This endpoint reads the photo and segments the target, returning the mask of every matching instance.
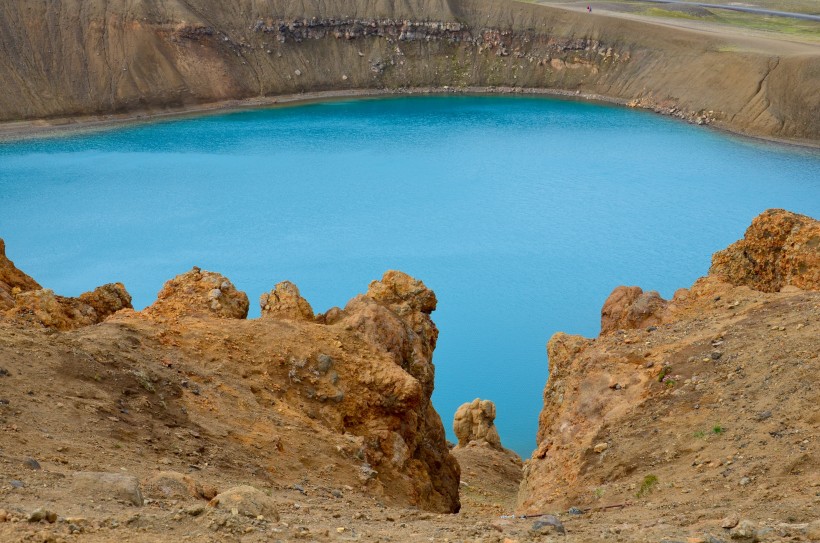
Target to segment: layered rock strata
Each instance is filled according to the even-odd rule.
[[[0,33],[0,75],[9,88],[0,98],[0,121],[101,115],[149,113],[190,108],[209,103],[316,91],[389,90],[431,88],[513,87],[598,95],[705,124],[712,123],[741,132],[813,142],[820,139],[819,56],[812,47],[772,39],[761,45],[742,36],[710,34],[523,3],[488,0],[373,2],[366,1],[305,3],[240,0],[229,5],[208,0],[154,4],[84,0],[36,4],[15,0],[0,5],[0,24],[9,31]]]

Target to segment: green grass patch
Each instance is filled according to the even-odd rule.
[[[652,492],[652,491],[658,482],[658,477],[655,475],[650,474],[650,475],[645,476],[639,489],[635,497],[640,498]]]

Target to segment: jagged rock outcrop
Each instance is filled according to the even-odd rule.
[[[13,307],[15,303],[14,296],[21,292],[40,289],[41,287],[36,281],[18,269],[16,267],[12,261],[7,258],[5,251],[5,241],[0,237],[0,311],[4,311]]]
[[[366,434],[368,462],[402,487],[420,503],[430,504],[433,509],[454,512],[459,511],[458,485],[460,473],[458,463],[448,451],[442,422],[431,401],[434,384],[434,369],[432,357],[439,331],[429,316],[437,304],[435,294],[420,281],[398,271],[387,271],[381,280],[372,282],[367,292],[352,299],[341,313],[337,326],[352,331],[369,345],[392,360],[401,373],[385,368],[364,369],[359,377],[363,385],[378,390],[379,398],[352,397],[347,419],[356,433]]]
[[[813,285],[820,267],[810,240],[815,239],[818,221],[779,210],[770,210],[755,218],[744,239],[715,255],[710,275],[698,280],[690,289],[680,289],[669,303],[654,296],[638,304],[644,294],[637,287],[619,287],[608,299],[602,312],[602,333],[596,340],[557,332],[547,343],[550,375],[545,388],[535,451],[525,466],[517,507],[522,512],[540,512],[546,508],[606,506],[651,496],[654,503],[697,510],[700,487],[711,486],[710,497],[721,503],[760,503],[770,491],[799,502],[792,475],[805,468],[780,470],[781,464],[816,464],[817,458],[793,453],[789,444],[769,441],[786,422],[802,435],[816,424],[810,387],[801,385],[820,346],[817,312],[820,293],[787,288],[783,285]],[[746,488],[741,497],[732,493],[761,473],[767,473],[766,485]],[[770,427],[761,424],[774,409],[778,409],[781,419]],[[719,440],[728,429],[730,441]]]
[[[120,282],[101,286],[90,292],[86,292],[75,298],[59,296],[49,289],[33,290],[17,294],[14,307],[6,312],[6,319],[37,325],[58,330],[66,330],[100,323],[121,309],[132,309],[131,296]]]
[[[620,286],[615,288],[605,302],[601,311],[601,335],[619,329],[640,328],[659,324],[662,320],[662,314],[666,310],[668,303],[655,291],[644,292],[639,286]]]
[[[229,280],[220,274],[202,270],[195,266],[191,271],[181,274],[165,283],[155,302],[143,311],[143,315],[153,318],[202,317],[212,317],[234,319],[246,319],[249,308],[248,296],[243,292],[238,290]]]
[[[820,222],[810,217],[793,213],[780,209],[772,209],[766,211],[754,219],[742,239],[714,255],[709,274],[736,286],[743,285],[765,292],[776,292],[786,286],[793,286],[805,290],[820,290]]]
[[[46,288],[14,293],[15,306],[0,314],[2,320],[24,325],[19,330],[36,335],[44,327],[66,332],[51,336],[48,358],[64,359],[67,367],[73,367],[82,382],[99,383],[105,393],[115,391],[120,415],[131,413],[125,403],[141,389],[147,396],[131,409],[149,414],[149,418],[166,416],[175,427],[190,418],[214,434],[235,436],[236,442],[250,446],[250,457],[269,475],[288,465],[281,477],[297,473],[317,457],[333,463],[333,476],[392,503],[416,506],[440,512],[459,511],[459,465],[447,448],[443,424],[431,401],[435,374],[432,358],[439,333],[429,314],[436,309],[436,295],[420,281],[398,271],[389,271],[346,305],[315,318],[310,306],[293,283],[283,282],[262,297],[263,318],[247,321],[248,297],[220,274],[195,268],[166,282],[154,304],[139,312],[119,310],[131,308],[130,297],[121,284],[106,285],[76,298],[59,297]],[[155,495],[214,496],[189,477],[166,471],[147,478],[147,491]],[[7,261],[0,261],[7,283],[34,289],[37,284]],[[161,381],[155,375],[162,367],[187,368]],[[71,336],[70,330],[105,321],[110,325]],[[277,424],[270,424],[270,406],[276,406]],[[147,365],[134,367],[134,357],[148,359]],[[102,377],[117,374],[113,389]],[[92,366],[105,360],[105,371]],[[177,385],[177,375],[187,376]],[[225,362],[231,376],[224,375]],[[215,381],[213,391],[204,390]],[[282,420],[290,421],[285,431]]]
[[[261,317],[283,318],[297,320],[314,321],[314,316],[313,309],[307,301],[301,295],[298,288],[292,283],[288,281],[284,281],[277,284],[274,289],[267,293],[262,294],[260,298]]]
[[[476,399],[471,402],[464,403],[457,410],[454,416],[453,428],[458,440],[458,447],[465,447],[471,442],[485,442],[495,449],[502,449],[500,438],[494,423],[496,412],[495,405],[492,401]]]
[[[476,495],[481,502],[494,501],[501,506],[500,513],[507,514],[514,505],[513,497],[521,481],[523,462],[518,454],[503,447],[495,424],[496,410],[493,402],[476,398],[471,402],[465,403],[458,408],[454,416],[453,427],[459,443],[452,449],[452,455],[457,459],[461,469],[462,478],[462,499],[469,500]]]
[[[15,267],[5,254],[5,242],[0,238],[0,318],[23,324],[59,330],[68,330],[100,323],[121,309],[132,309],[131,297],[122,283],[112,283],[98,287],[93,291],[84,293],[75,298],[56,295],[52,290],[43,288],[33,279]]]

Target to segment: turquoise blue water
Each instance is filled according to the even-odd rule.
[[[547,371],[545,343],[555,331],[597,335],[601,305],[614,286],[628,284],[658,290],[666,297],[706,273],[712,253],[739,238],[753,217],[765,209],[778,206],[820,218],[820,153],[748,141],[637,111],[587,103],[524,97],[421,97],[324,103],[148,124],[97,134],[0,145],[0,236],[7,241],[7,252],[20,268],[60,294],[75,295],[107,282],[124,281],[138,309],[152,302],[164,281],[196,265],[225,274],[251,297],[253,317],[259,295],[285,278],[296,283],[317,312],[344,303],[388,269],[400,269],[425,281],[437,294],[440,306],[433,316],[440,329],[434,402],[449,430],[457,406],[476,397],[495,400],[502,443],[526,456],[532,451]]]

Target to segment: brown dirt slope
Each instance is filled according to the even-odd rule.
[[[125,308],[94,325],[81,314],[61,313],[73,326],[63,329],[42,319],[19,319],[12,307],[0,319],[0,541],[293,541],[563,541],[563,531],[575,541],[812,541],[820,539],[818,457],[817,372],[820,331],[820,294],[815,283],[774,289],[778,273],[754,288],[708,276],[664,302],[630,288],[607,304],[607,331],[594,340],[557,333],[549,342],[550,369],[536,452],[526,464],[518,498],[519,512],[554,515],[528,518],[500,518],[511,510],[520,469],[515,456],[479,439],[448,453],[440,420],[429,402],[433,381],[432,353],[438,333],[430,317],[436,296],[419,281],[391,271],[344,307],[314,316],[294,285],[283,282],[263,298],[265,317],[245,320],[247,297],[222,276],[195,269],[168,283],[156,305],[141,313]],[[800,236],[816,227],[816,221],[775,209],[758,218],[735,250],[763,256],[774,232],[789,232],[776,254],[789,266],[817,249]],[[466,507],[457,515],[430,513],[456,510],[461,500]]]
[[[62,533],[72,524],[64,518],[89,517],[102,502],[108,515],[124,514],[121,501],[141,503],[118,477],[130,475],[161,508],[181,496],[193,502],[234,486],[249,484],[278,497],[271,502],[287,511],[289,494],[323,496],[334,502],[348,496],[372,507],[401,506],[440,512],[459,511],[459,466],[447,450],[442,423],[429,400],[433,390],[432,355],[438,332],[429,315],[436,308],[436,296],[420,282],[400,272],[388,272],[344,308],[307,320],[268,317],[247,321],[247,296],[221,275],[196,269],[167,282],[155,304],[140,313],[124,307],[99,325],[84,312],[64,311],[66,303],[97,301],[85,295],[73,300],[56,296],[45,290],[16,293],[13,308],[0,315],[0,433],[0,535],[26,525],[4,526],[5,520],[25,520],[37,506],[60,512]],[[29,312],[32,294],[58,299],[56,312]],[[78,483],[79,472],[107,473],[106,478]],[[271,515],[249,528],[264,533],[276,519]]]
[[[681,289],[669,303],[655,304],[655,324],[624,318],[641,297],[612,296],[604,315],[604,331],[596,340],[558,333],[548,343],[550,370],[539,426],[537,450],[526,464],[517,507],[524,512],[564,510],[572,506],[592,511],[578,523],[589,528],[607,518],[627,524],[617,531],[629,539],[642,540],[641,530],[679,531],[680,536],[730,538],[729,529],[720,527],[726,517],[747,518],[761,540],[812,540],[809,523],[817,521],[820,485],[818,366],[820,362],[820,285],[816,278],[818,247],[802,235],[817,231],[817,220],[773,209],[755,219],[742,241],[715,255],[713,274],[696,282],[691,289]],[[730,274],[735,284],[723,282],[727,255],[754,257],[758,273]],[[794,273],[788,264],[796,259],[815,263]],[[771,273],[786,268],[790,273]]]
[[[604,96],[702,123],[710,123],[739,132],[817,144],[820,134],[820,50],[815,46],[737,35],[716,34],[502,0],[463,0],[286,2],[278,0],[131,2],[124,0],[63,0],[56,3],[13,0],[0,4],[0,74],[6,91],[0,95],[0,122],[145,113],[184,109],[214,102],[326,90],[493,87],[498,86],[557,90]]]

